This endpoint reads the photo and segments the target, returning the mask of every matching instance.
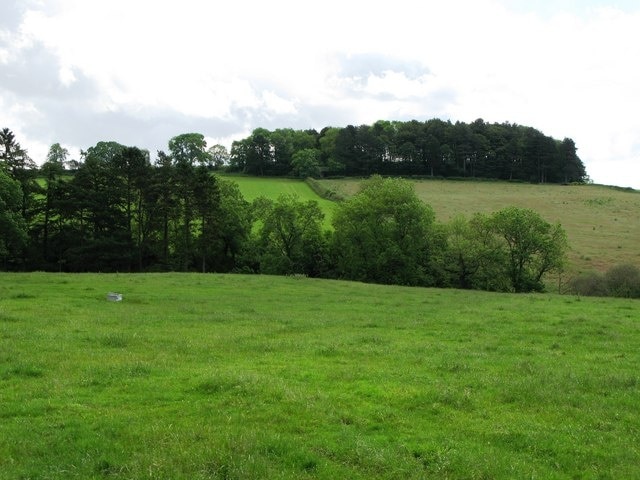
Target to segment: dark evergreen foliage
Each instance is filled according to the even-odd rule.
[[[327,127],[320,132],[285,129],[269,130],[258,128],[247,138],[234,142],[231,151],[231,168],[253,175],[306,175],[309,170],[300,170],[293,159],[303,150],[316,149],[319,163],[313,171],[317,176],[326,175],[369,176],[373,174],[411,176],[486,178],[539,183],[559,183],[582,182],[587,178],[585,168],[577,153],[575,143],[567,138],[561,141],[549,137],[534,128],[507,123],[489,124],[479,119],[470,124],[433,119],[426,121],[378,121],[372,125],[348,126],[341,128]]]

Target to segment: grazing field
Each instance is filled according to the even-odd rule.
[[[640,325],[638,301],[546,295],[518,295],[396,287],[290,277],[183,274],[114,275],[4,274],[0,274],[0,479],[122,479],[381,478],[393,479],[640,478]],[[123,293],[123,302],[107,302],[106,293],[112,291]]]
[[[256,177],[240,175],[222,175],[221,178],[236,182],[240,189],[243,196],[247,201],[251,201],[260,196],[263,196],[275,200],[280,194],[288,194],[295,195],[302,201],[313,200],[318,202],[320,207],[325,214],[324,224],[326,228],[331,228],[331,221],[336,203],[319,197],[303,180],[275,177]]]
[[[431,180],[415,181],[417,196],[433,207],[438,221],[446,221],[456,214],[461,213],[469,216],[476,212],[491,213],[508,206],[515,206],[534,209],[546,220],[553,223],[560,222],[567,233],[570,246],[568,275],[585,271],[596,270],[603,271],[618,263],[630,263],[640,267],[640,192],[593,185],[537,185],[516,183]],[[348,196],[357,192],[361,180],[346,179],[342,180],[322,180],[327,186]]]

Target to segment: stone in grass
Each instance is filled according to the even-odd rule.
[[[110,291],[107,295],[107,299],[108,301],[117,302],[122,301],[122,294],[111,292]]]

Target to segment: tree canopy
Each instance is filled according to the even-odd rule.
[[[433,226],[436,216],[431,208],[419,200],[410,183],[399,179],[385,179],[379,176],[375,176],[364,182],[359,193],[339,206],[333,221],[334,228],[333,247],[337,262],[337,271],[339,276],[361,281],[407,285],[430,285],[435,283],[431,277],[431,257],[439,248]]]
[[[264,128],[256,128],[247,138],[233,142],[230,155],[230,165],[232,169],[255,175],[329,176],[334,175],[368,176],[373,174],[504,179],[538,183],[559,183],[582,182],[587,178],[585,168],[577,153],[577,148],[572,139],[556,140],[533,128],[507,123],[485,123],[481,118],[469,124],[432,119],[425,121],[378,121],[372,125],[348,126],[343,128],[327,127],[320,131],[281,129],[270,131]]]

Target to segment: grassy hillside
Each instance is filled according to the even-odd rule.
[[[640,404],[637,301],[405,288],[300,278],[182,274],[132,275],[68,275],[34,273],[0,275],[0,479],[33,478],[62,479],[112,478],[237,479],[264,478],[421,478],[640,478]],[[106,302],[109,290],[124,294],[122,303]]]
[[[418,196],[434,208],[438,221],[445,222],[458,212],[469,216],[476,212],[491,213],[511,205],[533,209],[539,213],[549,222],[560,222],[567,232],[571,249],[569,253],[570,265],[567,272],[569,276],[586,271],[596,270],[603,271],[616,264],[625,263],[640,265],[640,192],[595,185],[540,185],[500,182],[469,182],[438,180],[414,181]],[[245,198],[250,200],[260,195],[275,198],[281,193],[295,193],[301,198],[318,200],[326,215],[325,226],[329,226],[335,203],[319,198],[303,181],[290,179],[246,177],[225,177],[238,182]],[[338,180],[320,180],[321,183],[347,197],[358,191],[361,179],[342,179]]]
[[[331,219],[335,206],[334,202],[320,198],[303,180],[275,177],[255,177],[239,175],[225,175],[221,178],[237,182],[243,195],[246,200],[251,201],[260,196],[275,199],[281,194],[288,194],[297,195],[302,201],[313,200],[317,201],[325,214],[325,224],[328,229],[331,223]]]
[[[438,221],[446,221],[456,214],[461,213],[469,216],[476,212],[490,213],[512,205],[536,210],[549,222],[560,222],[567,232],[571,249],[569,256],[571,263],[569,274],[596,269],[604,270],[618,263],[630,263],[640,266],[640,192],[622,190],[601,186],[587,185],[581,186],[539,185],[499,182],[467,182],[436,180],[415,181],[417,195],[433,207]],[[360,181],[352,179],[338,180],[322,180],[332,188],[348,196],[358,191]]]

